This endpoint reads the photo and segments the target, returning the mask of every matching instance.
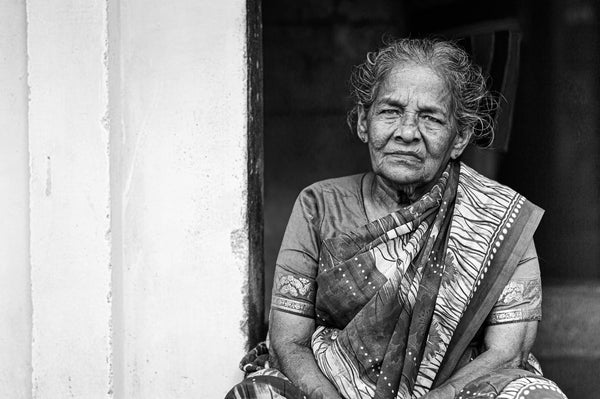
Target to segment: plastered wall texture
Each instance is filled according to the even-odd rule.
[[[236,366],[247,345],[247,293],[249,269],[247,103],[246,1],[176,1],[138,0],[81,2],[32,0],[4,2],[0,5],[0,89],[0,118],[4,123],[1,139],[3,160],[0,178],[3,221],[0,225],[0,286],[2,293],[0,316],[0,397],[17,398],[219,398],[242,377]]]
[[[119,11],[121,83],[113,97],[122,101],[120,120],[111,121],[120,129],[120,162],[114,162],[121,180],[112,189],[121,202],[118,218],[121,252],[119,264],[120,290],[114,294],[115,301],[123,304],[117,336],[123,349],[116,351],[115,390],[125,398],[172,397],[221,397],[241,376],[236,367],[245,346],[243,296],[247,279],[248,247],[246,204],[247,155],[246,119],[245,1],[180,1],[175,3],[156,0],[135,0],[122,3]]]
[[[32,315],[32,393],[34,398],[70,396],[95,398],[106,397],[109,389],[111,363],[110,332],[110,213],[108,132],[102,121],[108,106],[106,72],[103,58],[106,51],[106,23],[105,4],[98,2],[77,6],[64,2],[28,1],[27,6],[28,79],[30,90],[29,115],[30,191],[30,244]]]
[[[24,1],[2,1],[0,5],[0,205],[0,398],[22,398],[29,397],[31,390],[30,378],[31,336],[31,313],[29,263],[29,230],[28,217],[29,209],[28,190],[27,107],[27,86],[25,5]]]

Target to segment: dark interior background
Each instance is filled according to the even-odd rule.
[[[544,319],[541,323],[535,353],[541,360],[547,376],[556,380],[571,399],[593,398],[600,387],[600,232],[600,81],[600,3],[593,0],[559,1],[394,0],[353,1],[349,0],[263,0],[265,203],[265,263],[266,305],[268,313],[273,271],[279,246],[294,200],[302,188],[318,180],[363,172],[370,168],[366,148],[349,130],[345,123],[346,113],[350,106],[348,80],[352,67],[362,62],[366,53],[380,47],[383,37],[421,36],[475,23],[509,18],[517,20],[522,32],[520,72],[510,145],[507,153],[499,155],[497,180],[512,187],[547,211],[535,236],[544,285]]]

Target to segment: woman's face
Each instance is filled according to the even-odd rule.
[[[450,158],[456,159],[461,154],[468,143],[470,135],[457,135],[451,115],[452,109],[451,96],[443,80],[430,67],[413,64],[403,64],[393,68],[380,86],[376,98],[368,112],[359,109],[358,132],[360,138],[368,143],[373,171],[393,185],[400,188],[407,187],[423,192],[433,185],[445,167]]]

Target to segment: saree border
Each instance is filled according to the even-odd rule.
[[[450,376],[470,343],[501,294],[503,288],[510,278],[524,253],[543,212],[511,188],[490,179],[461,163],[459,184],[447,250],[445,277],[442,281],[428,338],[432,343],[422,361],[414,388],[416,395],[423,394],[440,384],[440,372],[449,373],[442,376],[443,381]],[[459,339],[464,348],[454,355],[456,343]],[[443,371],[451,361],[450,372]],[[531,234],[523,234],[529,225]],[[472,318],[477,312],[477,319]]]
[[[482,279],[478,279],[476,290],[461,318],[459,323],[455,330],[433,383],[432,388],[439,386],[451,376],[467,348],[477,332],[483,324],[501,294],[504,287],[510,279],[523,255],[524,255],[543,214],[543,210],[525,199],[521,195],[517,194],[520,211],[516,215],[512,214],[514,220],[511,234],[506,236],[503,243],[498,248],[494,258],[490,262],[486,276]],[[505,220],[499,230],[499,232],[508,221]]]

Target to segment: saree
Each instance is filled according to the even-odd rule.
[[[351,206],[336,206],[332,212],[322,212],[326,204],[315,201],[313,207],[303,212],[305,224],[312,230],[308,240],[286,233],[290,240],[304,243],[279,256],[271,311],[283,311],[315,319],[317,327],[312,337],[311,345],[318,367],[345,398],[417,398],[445,382],[453,372],[477,356],[477,336],[524,255],[543,212],[512,189],[485,178],[463,164],[450,163],[433,188],[416,202],[380,219],[356,226],[339,225],[339,220],[362,220],[357,216],[344,219],[340,212],[353,212]],[[279,386],[268,393],[274,397],[294,398],[307,396],[300,392],[292,392],[293,385],[279,372],[266,368],[249,375],[255,380],[246,384],[247,393],[234,388],[228,397],[262,397],[247,387],[266,387],[255,379],[277,378]],[[314,273],[301,273],[287,266],[301,259],[315,263]],[[515,374],[513,380],[541,378],[534,364],[527,373]],[[352,198],[344,194],[339,202],[352,202]],[[509,312],[497,312],[496,317],[511,317]],[[460,392],[464,398],[479,390]],[[534,312],[527,319],[539,320],[539,315]],[[493,375],[485,381],[507,378]],[[512,380],[498,386],[502,391]],[[322,222],[328,216],[330,223]],[[327,183],[322,190],[327,192]]]

